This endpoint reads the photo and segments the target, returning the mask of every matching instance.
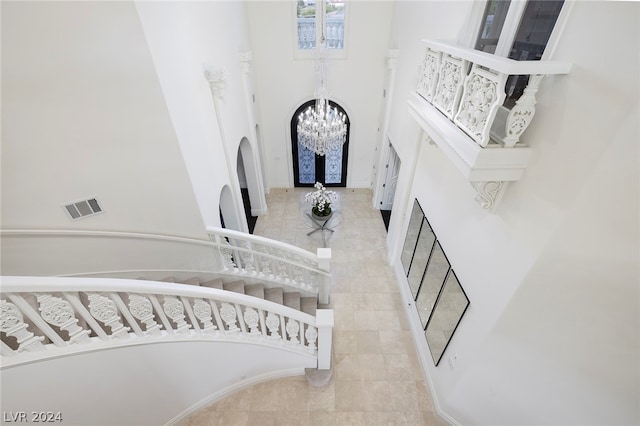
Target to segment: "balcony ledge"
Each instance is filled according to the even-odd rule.
[[[423,40],[426,50],[419,71],[417,90],[411,92],[408,101],[409,113],[421,127],[430,142],[440,147],[445,155],[471,184],[477,193],[476,200],[483,208],[494,209],[509,182],[519,180],[523,174],[532,152],[530,148],[519,139],[535,116],[535,94],[544,75],[566,74],[571,70],[572,63],[552,61],[517,61],[438,40]],[[528,75],[527,87],[511,109],[502,106],[506,96],[505,86],[510,75]]]
[[[521,146],[510,148],[504,148],[500,146],[481,147],[454,123],[416,93],[412,92],[409,99],[409,112],[427,134],[463,175],[469,182],[488,181],[514,181],[520,179],[526,167],[532,151],[529,147]]]

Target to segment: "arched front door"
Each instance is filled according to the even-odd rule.
[[[291,128],[294,180],[294,186],[298,187],[313,186],[316,182],[320,182],[327,186],[342,187],[346,187],[348,152],[350,121],[346,116],[347,130],[346,140],[342,147],[328,153],[324,156],[320,156],[308,149],[302,146],[298,141],[297,127],[299,115],[310,106],[315,106],[315,99],[305,103],[298,108],[291,119]],[[347,116],[341,106],[332,101],[329,101],[330,106],[337,108],[338,112],[341,112]]]

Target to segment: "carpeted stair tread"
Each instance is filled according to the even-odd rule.
[[[175,283],[176,281],[175,277],[166,277],[159,280],[161,282],[166,282]]]
[[[279,288],[275,287],[277,288],[268,288],[264,289],[264,299],[272,302],[280,304],[284,304],[283,297],[283,288]]]
[[[245,294],[247,295],[264,299],[265,294],[264,289],[264,285],[262,284],[254,284],[250,285],[245,285],[244,290]]]
[[[200,285],[203,287],[215,288],[218,289],[223,290],[223,283],[222,279],[218,278],[216,279],[211,280],[204,282],[203,281]]]
[[[310,315],[314,316],[316,315],[317,303],[317,297],[302,297],[300,300],[301,311]]]
[[[245,292],[245,285],[243,281],[233,281],[235,282],[227,283],[223,284],[223,289],[227,291],[232,291],[237,293],[244,294]]]
[[[297,310],[300,310],[300,293],[298,292],[288,292],[283,294],[283,299],[284,305]]]
[[[200,279],[197,277],[192,277],[181,281],[181,283],[189,285],[200,286]]]

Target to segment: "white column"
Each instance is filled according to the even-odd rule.
[[[244,208],[240,194],[239,185],[237,174],[233,172],[236,168],[236,163],[232,162],[224,132],[221,107],[220,103],[224,97],[224,91],[226,87],[226,79],[224,71],[222,68],[205,67],[205,77],[209,83],[213,98],[215,112],[226,161],[228,174],[236,217],[238,221],[239,227],[238,231],[244,232],[248,232],[248,227],[244,213]]]
[[[257,185],[257,188],[249,188],[250,190],[257,191],[257,197],[253,197],[252,201],[258,200],[258,206],[252,206],[253,209],[258,211],[251,214],[258,213],[258,215],[263,215],[267,214],[267,205],[265,196],[264,167],[263,153],[264,149],[260,144],[256,130],[256,122],[254,105],[255,101],[255,96],[252,89],[251,74],[251,68],[252,52],[248,51],[237,54],[241,64],[243,89],[245,96],[245,103],[249,125],[248,139],[253,149],[253,164],[244,163],[245,169],[249,167],[253,168]]]

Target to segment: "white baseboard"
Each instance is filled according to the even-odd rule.
[[[431,356],[424,336],[424,332],[421,327],[421,322],[411,295],[402,264],[398,260],[392,265],[402,299],[407,321],[409,325],[416,350],[418,359],[420,363],[424,378],[429,388],[429,392],[431,396],[435,412],[438,416],[453,426],[460,426],[460,423],[454,418],[443,410],[439,402],[437,390],[429,374],[427,366],[434,363]]]

